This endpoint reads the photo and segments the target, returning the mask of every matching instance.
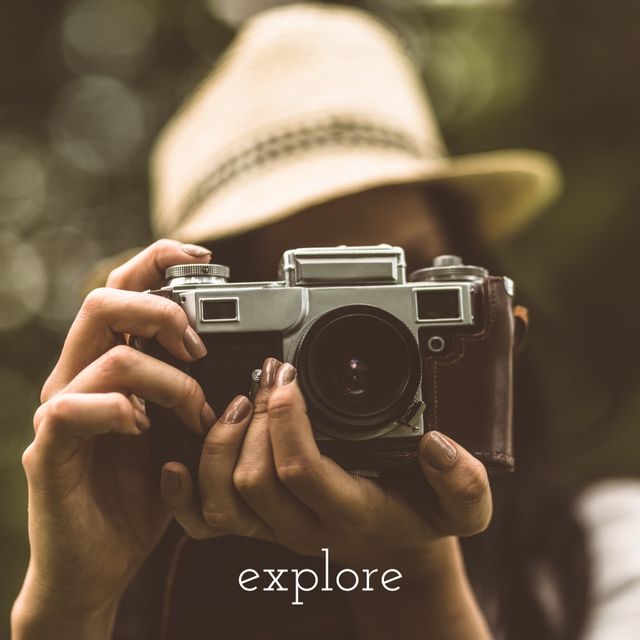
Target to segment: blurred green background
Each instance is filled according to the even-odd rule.
[[[553,408],[547,429],[557,454],[576,484],[609,474],[635,474],[640,466],[638,367],[640,340],[636,336],[640,311],[636,289],[639,217],[640,84],[638,80],[640,3],[621,0],[605,3],[594,0],[414,0],[358,3],[382,15],[404,32],[419,60],[452,154],[511,147],[531,147],[555,153],[566,172],[567,188],[562,200],[518,238],[497,248],[508,272],[537,305],[529,348],[544,379],[544,396]],[[41,385],[55,361],[68,326],[80,304],[77,291],[84,275],[98,259],[149,241],[146,158],[155,134],[233,36],[235,25],[260,7],[285,3],[254,0],[78,0],[2,0],[0,8],[0,452],[0,638],[8,634],[7,616],[27,563],[26,489],[19,458],[32,437],[31,421]]]

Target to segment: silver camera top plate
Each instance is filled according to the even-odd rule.
[[[361,285],[406,284],[406,263],[403,249],[386,244],[372,246],[349,247],[345,246],[295,249],[286,251],[283,255],[279,268],[279,277],[287,282],[287,286],[323,286],[356,284]]]

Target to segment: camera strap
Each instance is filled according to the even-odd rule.
[[[529,328],[529,313],[527,308],[517,304],[513,309],[513,315],[515,323],[514,330],[514,356],[518,356],[521,352],[525,344]]]

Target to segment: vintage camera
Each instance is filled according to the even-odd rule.
[[[492,470],[513,469],[511,433],[513,352],[514,348],[513,283],[509,278],[491,276],[484,268],[466,265],[457,256],[441,256],[407,278],[404,252],[400,247],[380,246],[305,248],[286,251],[281,258],[278,281],[229,283],[229,268],[216,264],[175,265],[166,271],[167,286],[151,293],[169,298],[181,306],[208,349],[208,356],[190,365],[176,360],[155,341],[140,342],[141,349],[186,371],[198,381],[218,416],[237,393],[249,394],[258,379],[262,363],[269,355],[294,364],[320,450],[353,473],[383,479],[396,477],[417,466],[417,442],[427,430],[438,429],[458,441]],[[202,440],[180,425],[173,413],[149,403],[148,411],[152,424],[152,455],[157,470],[168,460],[182,461],[196,475]]]

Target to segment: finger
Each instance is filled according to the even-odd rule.
[[[487,527],[492,515],[492,501],[489,483],[485,466],[461,446],[439,432],[430,430],[421,440],[419,450],[420,465],[426,479],[437,494],[440,510],[435,516],[433,524],[441,535],[452,535],[465,536],[479,533]]]
[[[128,435],[138,435],[149,428],[148,418],[140,411],[121,393],[112,392],[92,394],[74,393],[62,394],[45,403],[37,410],[34,420],[37,430],[36,438],[23,457],[24,466],[30,473],[30,477],[38,476],[44,471],[45,477],[60,472],[60,467],[69,461],[84,443],[97,436],[109,433]]]
[[[361,482],[346,472],[332,460],[321,455],[315,440],[307,414],[304,399],[295,380],[295,369],[290,365],[284,365],[279,371],[276,387],[270,397],[268,406],[269,428],[276,473],[286,488],[325,522],[334,522],[338,519],[349,518],[356,509],[367,507],[363,503],[365,492],[361,491]]]
[[[269,359],[265,363],[260,389],[256,397],[256,406],[253,419],[244,440],[238,462],[233,474],[234,486],[253,512],[258,514],[273,530],[277,541],[299,554],[319,554],[319,547],[313,543],[320,525],[318,518],[283,485],[276,474],[270,437],[267,408],[269,396],[279,376],[280,364],[277,360]],[[281,365],[287,367],[292,369],[291,365]]]
[[[191,362],[206,355],[206,348],[196,332],[190,327],[185,313],[179,305],[168,299],[143,293],[101,288],[93,291],[88,295],[68,334],[60,357],[42,392],[44,401],[60,390],[81,371],[101,355],[122,341],[122,334],[126,333],[145,338],[154,338],[176,357],[187,362]]]
[[[156,288],[165,283],[165,270],[169,267],[177,264],[194,263],[209,263],[211,256],[211,250],[196,245],[184,244],[173,240],[163,239],[157,241],[110,273],[107,280],[107,287],[139,291]]]
[[[127,395],[133,394],[166,408],[172,409],[181,421],[194,432],[200,435],[207,432],[215,420],[215,414],[207,402],[200,386],[193,378],[166,363],[160,361],[125,345],[120,345],[113,348],[93,362],[72,380],[63,391],[63,395],[70,392],[95,393],[114,391]]]
[[[277,372],[282,363],[274,358],[267,358],[264,362],[262,367],[259,386],[254,401],[252,418],[248,424],[243,443],[237,457],[235,469],[247,469],[247,475],[251,474],[253,470],[262,469],[267,462],[272,458],[271,448],[268,431],[267,410],[269,396],[275,385]]]
[[[275,375],[281,363],[273,358],[267,358],[263,364],[259,386],[253,405],[244,396],[239,396],[230,404],[222,418],[212,429],[205,441],[200,470],[200,478],[203,497],[203,508],[207,522],[217,528],[226,528],[238,535],[274,540],[274,531],[247,504],[238,491],[234,481],[236,469],[244,452],[244,464],[262,464],[263,451],[254,451],[253,445],[243,446],[250,424],[255,424],[253,440],[260,427],[266,428],[265,415],[268,395],[275,382]]]
[[[141,398],[134,394],[130,394],[129,398],[132,403],[134,407],[146,415],[146,408],[145,401]]]
[[[294,367],[287,363],[281,369],[275,384],[275,389],[269,400],[268,409],[271,437],[277,465],[283,466],[289,461],[307,460],[314,461],[320,459],[321,455],[316,443],[307,413],[304,399],[295,380],[296,371]]]
[[[214,425],[206,436],[199,465],[199,478],[204,518],[212,528],[238,534],[244,531],[258,528],[257,518],[250,511],[237,494],[232,482],[232,475],[242,444],[243,439],[249,424],[252,410],[251,402],[245,396],[238,396],[229,405],[222,416]]]
[[[254,400],[254,416],[264,418],[266,413],[269,396],[275,385],[277,372],[282,364],[278,359],[270,357],[265,359],[261,370],[260,381]]]
[[[212,529],[267,540],[274,540],[273,532],[245,503],[237,492],[233,483],[233,474],[247,429],[250,422],[253,408],[250,401],[245,396],[238,396],[229,405],[222,416],[211,429],[205,439],[199,469],[199,479],[204,519]]]
[[[171,462],[163,466],[161,474],[161,493],[166,506],[171,514],[184,529],[191,538],[198,539],[205,539],[219,536],[224,534],[212,528],[208,525],[203,516],[200,503],[196,496],[189,472],[181,463]]]

